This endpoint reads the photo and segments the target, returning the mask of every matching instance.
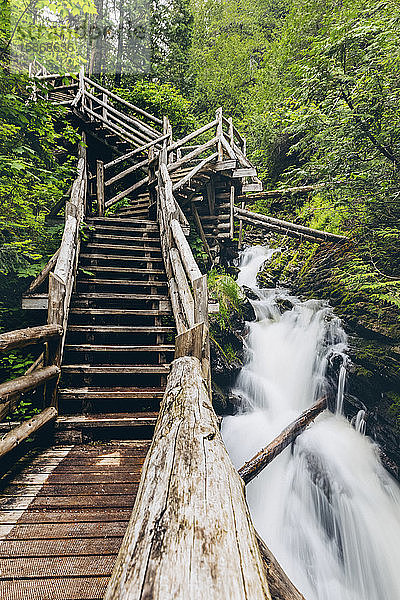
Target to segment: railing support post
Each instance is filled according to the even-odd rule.
[[[105,196],[104,173],[104,165],[103,161],[97,160],[97,176],[96,180],[97,184],[97,192],[98,214],[100,216],[104,216],[105,208]]]
[[[208,293],[207,276],[204,275],[196,279],[192,283],[194,299],[194,319],[195,323],[204,323],[203,336],[203,353],[202,366],[203,376],[207,384],[209,396],[211,397],[211,380],[210,357],[209,321],[208,314]]]
[[[218,137],[217,147],[218,153],[218,161],[223,161],[223,147],[221,139],[223,135],[223,123],[222,119],[223,115],[223,111],[222,107],[221,107],[217,109],[216,114],[216,118],[218,121],[216,128],[216,134]]]
[[[48,303],[48,324],[55,324],[64,326],[66,286],[62,280],[53,273],[49,273],[49,280]],[[61,363],[62,349],[65,333],[53,343],[48,343],[45,361],[45,365],[55,365],[60,368]],[[58,404],[57,391],[59,376],[46,384],[45,393],[46,405],[55,407],[58,411]]]
[[[230,191],[230,238],[233,239],[234,233],[234,211],[235,191],[235,186],[231,184]]]

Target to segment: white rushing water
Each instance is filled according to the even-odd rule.
[[[223,436],[233,461],[238,468],[255,453],[265,446],[288,424],[326,392],[336,398],[336,414],[325,411],[298,439],[292,448],[288,448],[247,486],[247,497],[255,526],[291,579],[308,600],[398,600],[400,596],[400,488],[381,465],[376,447],[363,433],[365,426],[363,410],[358,414],[352,426],[341,414],[346,380],[347,340],[340,323],[326,303],[314,300],[302,302],[281,290],[262,290],[257,287],[256,276],[262,264],[272,255],[272,251],[262,247],[254,247],[243,251],[238,282],[251,288],[259,299],[252,301],[258,319],[250,324],[247,339],[247,361],[238,378],[234,392],[240,399],[239,414],[223,418]],[[281,314],[278,297],[294,307]]]

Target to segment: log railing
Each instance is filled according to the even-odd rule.
[[[63,328],[59,325],[53,324],[12,331],[0,335],[0,352],[4,353],[17,348],[21,348],[33,345],[45,344],[45,351],[24,375],[0,384],[0,420],[17,408],[21,395],[39,388],[43,388],[44,402],[50,401],[49,386],[51,390],[55,381],[59,377],[60,367],[56,361],[56,350],[62,338]],[[55,407],[47,407],[40,414],[16,427],[0,440],[0,458],[10,451],[32,434],[51,421],[56,417],[57,411]],[[43,362],[47,363],[42,366]]]

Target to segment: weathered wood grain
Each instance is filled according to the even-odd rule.
[[[195,357],[184,357],[174,361],[161,408],[152,444],[143,468],[143,473],[131,519],[104,600],[166,599],[183,600],[260,600],[271,599],[255,535],[243,493],[243,486],[228,456],[218,429],[218,423],[202,379],[200,362]]]
[[[62,327],[58,325],[41,325],[39,326],[16,330],[0,334],[0,352],[5,352],[12,349],[25,347],[34,344],[39,344],[60,337],[63,331]]]

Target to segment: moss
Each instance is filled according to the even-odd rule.
[[[386,393],[386,395],[390,402],[389,412],[394,419],[395,425],[396,423],[396,427],[400,432],[400,394],[394,391],[390,391]]]

